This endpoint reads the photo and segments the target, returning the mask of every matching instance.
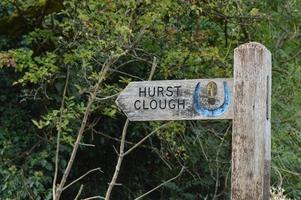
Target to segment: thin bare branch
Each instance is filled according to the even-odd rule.
[[[82,146],[95,147],[95,145],[94,144],[80,143],[81,147]]]
[[[79,198],[79,197],[81,193],[83,188],[83,183],[80,187],[80,188],[75,198],[73,199],[76,200]]]
[[[103,66],[99,74],[99,77],[97,82],[94,87],[94,91],[91,94],[88,101],[84,114],[81,125],[78,132],[77,138],[74,144],[74,148],[73,149],[69,160],[66,168],[63,174],[63,176],[59,185],[55,193],[54,200],[59,200],[64,186],[69,175],[79,146],[85,129],[86,127],[87,121],[91,111],[91,107],[95,100],[101,84],[105,78],[108,71],[111,66],[112,65],[117,61],[119,57],[113,58],[109,57],[103,65]]]
[[[182,167],[181,171],[174,177],[166,181],[165,181],[159,185],[152,189],[140,196],[134,199],[134,200],[138,200],[141,199],[149,194],[154,191],[165,185],[170,182],[176,179],[181,176],[185,169],[185,167]]]
[[[105,199],[105,200],[109,200],[111,196],[112,190],[116,184],[117,178],[119,174],[120,169],[123,159],[126,154],[124,152],[125,142],[129,120],[127,119],[124,125],[121,138],[120,146],[117,163],[115,167],[115,170],[112,179],[106,192]],[[153,62],[151,70],[148,80],[151,80],[154,74],[154,72],[157,66],[157,61],[155,56]],[[127,154],[141,144],[145,140],[148,139],[146,138],[142,141],[140,141],[138,145],[138,143],[131,148],[130,151],[127,151]]]
[[[149,81],[152,80],[155,70],[157,66],[157,58],[155,57],[153,57],[153,61],[151,71],[148,79]]]
[[[69,184],[63,188],[63,190],[67,189],[69,187],[83,178],[89,174],[95,171],[99,171],[103,173],[104,172],[100,169],[102,168],[96,168],[91,170],[90,170],[78,178],[73,181]]]
[[[142,139],[132,147],[126,151],[123,155],[124,156],[130,153],[131,152],[139,146],[146,140],[150,137],[155,133],[161,129],[162,128],[166,126],[172,122],[168,122],[160,126],[154,130]]]
[[[105,200],[109,200],[111,195],[112,190],[116,183],[117,179],[119,173],[123,158],[124,148],[126,135],[129,122],[128,118],[125,123],[123,128],[121,141],[120,146],[119,154],[117,164],[116,163],[114,174],[108,188],[106,193]]]
[[[121,139],[114,137],[111,136],[95,130],[92,131],[95,132],[95,133],[103,136],[109,139],[119,142],[121,142]],[[139,147],[141,147],[155,151],[156,151],[158,150],[154,147],[146,145],[142,145]],[[125,144],[131,145],[132,146],[136,144],[136,143],[125,140]]]
[[[117,72],[117,73],[125,75],[139,80],[143,81],[144,79],[140,77],[127,73],[116,69],[110,69],[110,71]]]
[[[139,60],[135,59],[131,59],[133,60],[130,60],[121,64],[114,68],[117,69],[121,68],[121,67],[133,62],[137,62]]]
[[[53,198],[55,199],[56,191],[56,184],[58,173],[59,154],[60,148],[60,137],[62,130],[62,124],[63,118],[64,106],[67,89],[68,84],[69,80],[70,72],[69,65],[67,68],[67,72],[65,84],[63,92],[63,94],[60,109],[60,116],[58,125],[58,129],[56,145],[56,149],[55,164],[55,170],[53,182],[52,189],[53,194]]]
[[[98,199],[106,199],[104,197],[100,196],[94,196],[92,197],[91,197],[83,199],[83,200],[87,200]]]

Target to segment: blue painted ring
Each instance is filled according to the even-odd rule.
[[[215,109],[212,110],[204,107],[201,103],[200,98],[200,94],[202,90],[202,88],[200,82],[196,85],[195,90],[193,94],[193,106],[195,111],[200,115],[207,117],[214,117],[219,116],[225,113],[228,109],[230,105],[231,101],[231,92],[228,86],[226,81],[223,82],[224,90],[224,100],[223,104],[219,107]]]

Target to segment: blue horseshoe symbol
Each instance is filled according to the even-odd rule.
[[[201,105],[200,100],[200,94],[202,90],[200,82],[196,85],[195,90],[193,94],[193,106],[195,111],[200,115],[208,117],[214,117],[219,116],[225,113],[228,109],[230,105],[231,101],[230,89],[228,88],[227,83],[226,81],[223,82],[224,90],[224,100],[223,104],[219,107],[213,110],[205,108]]]

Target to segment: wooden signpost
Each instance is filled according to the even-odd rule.
[[[232,162],[231,195],[231,200],[269,200],[270,176],[271,148],[270,102],[271,100],[271,54],[263,45],[255,42],[251,42],[237,47],[234,52],[234,78],[179,80],[155,81],[131,82],[117,98],[116,103],[127,116],[130,121],[180,120],[226,119],[233,119],[232,146]]]

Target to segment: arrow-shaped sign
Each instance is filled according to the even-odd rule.
[[[233,113],[232,103],[233,79],[195,79],[191,80],[176,80],[154,81],[130,82],[117,98],[116,102],[119,107],[127,116],[130,121],[144,121],[167,120],[185,120],[218,119],[232,119]]]

